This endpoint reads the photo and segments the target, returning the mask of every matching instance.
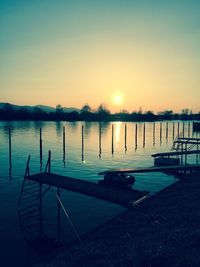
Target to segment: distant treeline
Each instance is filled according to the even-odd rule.
[[[193,114],[189,109],[183,109],[181,113],[175,113],[171,110],[166,110],[155,114],[151,111],[144,112],[141,110],[130,113],[123,109],[121,112],[113,114],[109,111],[105,105],[101,104],[97,110],[92,110],[89,105],[84,105],[80,111],[80,112],[75,111],[66,113],[61,106],[62,105],[57,105],[55,112],[48,113],[37,107],[30,111],[25,108],[14,109],[11,104],[6,104],[0,111],[0,120],[34,120],[57,121],[147,121],[170,120],[200,120],[200,113]]]

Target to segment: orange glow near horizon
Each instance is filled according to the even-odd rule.
[[[171,110],[178,112],[186,108],[194,112],[199,112],[200,84],[199,68],[200,64],[200,55],[199,44],[200,40],[199,19],[200,1],[193,0],[187,1],[182,4],[180,0],[173,0],[173,11],[171,1],[51,1],[20,1],[20,5],[16,4],[14,0],[8,0],[1,3],[0,14],[1,19],[0,28],[1,34],[0,51],[1,55],[0,66],[0,102],[7,102],[18,105],[36,105],[41,104],[55,107],[58,103],[64,107],[81,108],[86,102],[95,110],[102,102],[113,113],[123,109],[130,112],[138,111],[141,106],[144,111],[152,111],[156,113],[160,111]]]

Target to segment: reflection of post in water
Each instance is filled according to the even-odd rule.
[[[65,151],[66,153],[65,148],[65,127],[63,127],[63,162],[65,167]]]
[[[84,127],[82,124],[82,162],[84,162]]]
[[[102,131],[101,130],[101,122],[99,122],[99,158],[101,158],[102,145],[101,140]]]
[[[143,129],[143,147],[145,147],[145,124],[144,122]]]
[[[40,163],[42,166],[42,130],[40,127]]]
[[[40,226],[40,239],[43,235],[43,222],[42,218],[43,220],[42,215],[42,184],[40,181],[39,188],[39,212],[40,216],[39,220]]]
[[[178,123],[177,135],[179,138],[180,132],[180,125],[178,121]]]
[[[114,125],[112,123],[112,154],[114,154]]]
[[[183,122],[182,128],[183,126],[182,130],[183,138],[185,135],[185,123]]]
[[[162,143],[162,122],[160,122],[160,143]]]
[[[9,179],[12,180],[12,165],[10,165],[9,170]]]
[[[168,122],[166,122],[166,143],[168,140]]]
[[[11,137],[11,130],[9,127],[9,166],[10,164],[9,172],[11,172],[12,166],[12,152]]]
[[[155,121],[153,124],[153,147],[155,144]]]
[[[127,125],[125,123],[125,135],[124,133],[125,141],[125,153],[127,150]]]
[[[137,150],[137,130],[138,132],[137,127],[137,122],[135,125],[135,150]]]
[[[57,198],[57,241],[60,242],[61,242],[61,209],[60,204]],[[60,199],[60,189],[58,186],[57,191],[57,195]]]
[[[188,137],[190,137],[190,121],[188,124]]]
[[[172,137],[174,141],[175,131],[175,125],[173,121],[173,124]]]

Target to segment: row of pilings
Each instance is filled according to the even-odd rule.
[[[164,132],[163,122],[158,123],[157,122],[157,126],[155,122],[152,125],[152,133],[153,145],[155,145],[156,135],[158,136],[161,144],[163,137],[167,141],[169,137],[169,124],[167,121],[165,124],[165,130]],[[191,124],[189,121],[187,124],[183,121],[182,126],[180,122],[177,123],[176,132],[175,129],[175,122],[173,122],[171,126],[172,137],[173,141],[175,138],[180,136],[183,137],[185,136],[190,137],[191,133]],[[9,153],[9,157],[10,169],[12,166],[12,132],[9,127],[8,134]],[[111,124],[111,153],[114,154],[115,150],[115,124]],[[42,164],[43,152],[43,146],[42,127],[39,130],[39,147],[40,161]],[[101,157],[102,151],[102,124],[99,122],[98,142],[99,150],[99,158]],[[66,127],[63,127],[62,134],[63,159],[65,163],[66,149]],[[81,153],[82,161],[84,161],[84,145],[85,141],[84,134],[84,124],[81,127]],[[134,130],[134,134],[135,150],[138,146],[138,137],[139,133],[138,127],[139,123],[135,123]],[[127,143],[128,127],[126,123],[124,125],[124,145],[125,153],[127,150]],[[146,137],[146,123],[142,123],[142,141],[143,147],[145,147]],[[156,125],[159,129],[157,127],[157,133],[156,130]]]

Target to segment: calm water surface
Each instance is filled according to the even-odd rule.
[[[161,127],[160,121],[155,123],[155,133],[154,131],[154,123],[137,123],[137,137],[136,134],[136,123],[127,123],[125,132],[125,123],[120,122],[106,123],[102,123],[101,128],[101,141],[99,137],[99,123],[93,122],[43,122],[25,121],[23,122],[0,122],[0,201],[1,205],[0,214],[0,258],[1,266],[32,266],[32,257],[24,239],[23,233],[21,232],[17,209],[17,203],[22,183],[28,155],[31,155],[30,168],[30,173],[32,174],[44,171],[48,155],[48,150],[51,150],[52,156],[52,172],[94,182],[99,181],[98,172],[112,168],[126,168],[152,166],[154,161],[150,154],[159,152],[170,151],[174,140],[178,133],[187,136],[199,136],[192,133],[192,122],[179,122],[179,127],[177,122],[168,122],[163,122]],[[79,194],[67,191],[61,191],[61,197],[64,205],[77,231],[80,235],[85,233],[113,217],[125,209],[120,206]],[[161,189],[174,182],[174,177],[159,173],[148,173],[146,174],[135,174],[136,182],[134,186],[137,190],[149,190],[152,194]],[[45,194],[43,206],[44,212],[43,220],[45,231],[52,236],[56,235],[56,219],[57,211],[56,190],[53,188]],[[76,238],[63,213],[61,216],[62,240],[68,243]],[[9,160],[9,143],[8,138],[9,128],[11,129],[12,143],[12,148],[11,163]],[[43,150],[41,162],[39,148],[40,128],[42,129]],[[66,136],[65,151],[63,148],[63,127],[65,127]],[[197,157],[189,156],[188,162],[195,163]],[[82,125],[84,126],[83,130],[84,140],[84,147],[82,147]],[[114,137],[112,145],[112,124]]]

